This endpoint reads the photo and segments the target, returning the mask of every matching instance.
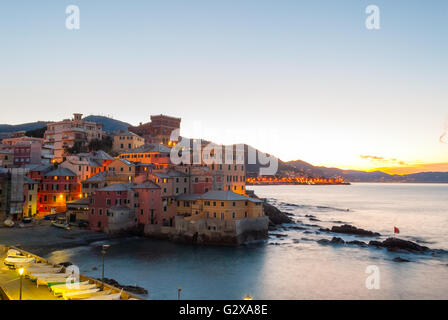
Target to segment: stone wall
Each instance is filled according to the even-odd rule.
[[[164,227],[157,225],[146,225],[144,231],[145,235],[158,238],[169,239],[178,242],[182,242],[200,244],[225,245],[237,246],[243,243],[266,239],[268,235],[268,226],[269,220],[266,216],[255,218],[240,219],[236,220],[204,219],[193,221],[186,220],[180,216],[175,217],[175,227]]]

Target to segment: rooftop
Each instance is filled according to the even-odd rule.
[[[127,191],[132,188],[134,184],[132,183],[115,183],[117,184],[113,184],[98,190],[99,191]]]
[[[141,147],[130,150],[123,153],[156,153],[154,152],[161,153],[170,153],[171,151],[171,149],[170,148],[160,144],[148,144]]]
[[[43,176],[69,176],[76,177],[77,175],[70,170],[66,168],[59,167],[57,169],[47,173]]]
[[[212,190],[200,196],[200,199],[206,200],[210,200],[231,201],[249,201],[259,203],[257,202],[262,202],[261,200],[249,197],[229,191],[222,191]]]
[[[158,185],[151,181],[147,180],[142,183],[138,184],[136,184],[131,188],[136,189],[160,189],[160,187]]]
[[[170,169],[166,171],[154,172],[153,173],[153,174],[161,178],[181,177],[188,177],[188,174],[187,174],[183,172],[171,169]]]

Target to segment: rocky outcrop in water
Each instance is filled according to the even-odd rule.
[[[333,244],[338,245],[345,244],[345,241],[341,238],[337,237],[333,237],[331,240],[325,239],[321,239],[317,241],[320,244]]]
[[[397,257],[392,260],[395,262],[410,262],[409,260],[399,257]]]
[[[373,246],[386,248],[389,251],[401,251],[403,250],[416,253],[423,253],[431,249],[428,248],[428,247],[420,245],[411,241],[409,241],[397,238],[388,238],[382,242],[378,241],[371,241],[369,242],[369,246]]]
[[[330,229],[327,228],[323,229],[324,228],[319,229],[319,231],[326,232],[331,232],[338,233],[355,235],[362,236],[369,236],[376,237],[381,235],[379,233],[366,230],[352,226],[352,225],[345,224],[341,226],[334,226]]]
[[[281,211],[277,208],[269,203],[265,203],[264,206],[265,215],[269,217],[269,226],[273,226],[285,223],[294,223],[292,219],[285,213]]]
[[[362,241],[354,240],[353,241],[349,241],[345,243],[352,245],[357,245],[362,247],[366,247],[367,245],[368,244]]]
[[[129,292],[137,294],[147,294],[148,292],[147,290],[143,288],[138,286],[124,285],[119,284],[116,280],[107,278],[104,278],[104,283],[108,284],[117,288],[122,289]],[[101,279],[97,279],[100,280],[101,282]]]

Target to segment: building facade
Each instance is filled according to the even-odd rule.
[[[119,154],[134,149],[141,147],[145,144],[145,139],[132,132],[118,131],[113,137],[113,144],[112,151]]]
[[[104,134],[102,125],[93,122],[82,120],[82,114],[75,113],[73,119],[66,119],[62,121],[48,124],[47,129],[44,135],[44,143],[53,147],[54,156],[53,160],[57,162],[62,162],[68,148],[75,146],[75,144],[83,145],[95,139],[101,140]]]

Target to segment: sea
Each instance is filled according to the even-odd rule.
[[[81,273],[97,278],[101,278],[101,244],[110,244],[105,257],[105,277],[114,279],[124,285],[137,285],[148,290],[148,294],[141,297],[152,300],[177,299],[178,287],[182,288],[181,299],[241,299],[248,295],[255,299],[296,299],[448,299],[448,184],[408,184],[354,183],[350,185],[306,185],[247,186],[257,195],[290,215],[296,223],[284,225],[271,232],[268,240],[236,247],[216,247],[174,243],[167,241],[133,237],[93,243],[89,245],[51,252],[45,257],[54,262],[70,261],[79,267]],[[393,236],[438,250],[423,254],[389,252],[384,249],[369,246],[321,244],[317,240],[330,239],[334,236],[358,241],[383,240]],[[380,237],[376,238],[326,233],[318,229],[347,224],[380,233]],[[397,256],[410,262],[395,262]],[[398,228],[400,233],[394,236],[394,227]]]

